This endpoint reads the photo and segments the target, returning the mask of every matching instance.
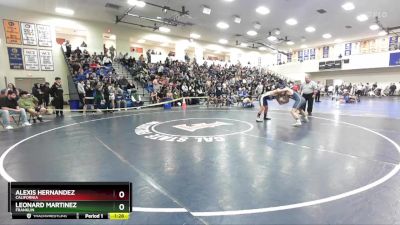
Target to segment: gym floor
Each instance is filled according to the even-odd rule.
[[[400,98],[396,98],[366,99],[359,104],[338,105],[326,98],[315,106],[315,112],[308,123],[299,128],[291,127],[294,121],[288,112],[289,106],[278,106],[272,102],[270,114],[272,121],[255,123],[257,109],[192,107],[185,111],[178,109],[167,111],[160,109],[150,109],[104,115],[68,117],[22,129],[0,133],[1,165],[0,200],[0,224],[71,224],[71,221],[37,221],[11,220],[7,208],[7,181],[129,181],[133,183],[133,212],[129,221],[120,222],[110,221],[73,221],[73,224],[396,224],[400,223],[400,146]]]

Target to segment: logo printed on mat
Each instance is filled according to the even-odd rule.
[[[200,123],[189,125],[184,124],[173,126],[175,128],[191,132],[194,132],[198,130],[209,128],[213,128],[221,126],[231,126],[235,124],[230,123],[226,123],[217,121],[214,123],[208,123],[210,124],[204,123]]]
[[[253,129],[253,125],[247,122],[238,120],[223,118],[186,118],[184,119],[173,120],[162,122],[154,121],[143,124],[135,128],[136,135],[141,136],[147,139],[165,142],[183,143],[186,142],[209,143],[218,142],[224,142],[226,136],[239,135]],[[227,129],[217,129],[222,126]],[[204,132],[197,133],[202,130]],[[181,123],[177,122],[181,120]],[[165,131],[164,132],[162,126]]]

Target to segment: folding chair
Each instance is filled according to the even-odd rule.
[[[10,122],[14,122],[18,127],[20,124],[20,117],[19,115],[18,120],[16,120],[14,115],[10,115],[9,119],[10,117]],[[4,130],[5,128],[5,126],[1,120],[0,123],[3,128]]]
[[[20,121],[21,117],[19,114],[18,119],[18,120],[15,119],[15,115],[10,115],[10,119],[11,117],[10,121],[11,123],[11,119],[18,127],[20,125]]]

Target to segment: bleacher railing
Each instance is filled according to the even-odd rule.
[[[69,94],[69,100],[79,100],[79,97],[77,88],[74,81],[73,80],[73,73],[72,68],[68,60],[64,51],[63,47],[61,45],[61,51],[63,55],[65,62],[68,68],[68,73],[67,78]]]

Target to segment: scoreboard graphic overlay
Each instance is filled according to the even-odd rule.
[[[10,182],[8,185],[8,195],[9,201],[8,210],[11,214],[13,219],[101,219],[124,220],[128,219],[132,208],[132,184],[129,182],[80,182],[76,183],[70,182]]]

